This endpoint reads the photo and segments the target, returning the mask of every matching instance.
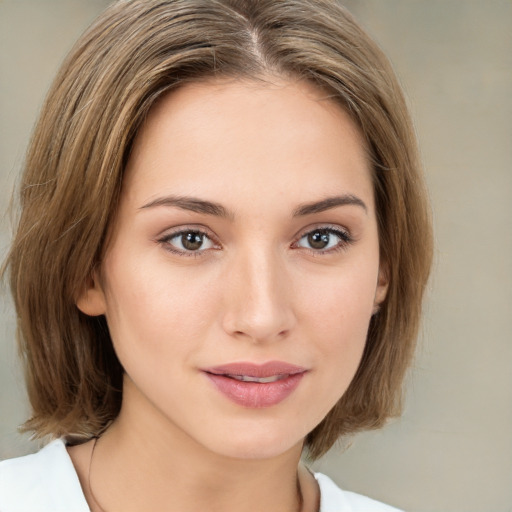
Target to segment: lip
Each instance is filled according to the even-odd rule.
[[[286,399],[297,387],[307,371],[306,368],[280,361],[272,361],[262,364],[256,364],[248,362],[239,362],[202,369],[208,378],[223,395],[236,404],[248,408],[261,408],[274,406]],[[277,379],[272,381],[260,382],[236,380],[242,376],[251,379]]]

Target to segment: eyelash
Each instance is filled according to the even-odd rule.
[[[325,226],[321,226],[302,233],[292,245],[293,248],[301,248],[311,253],[312,255],[317,256],[334,253],[345,250],[355,241],[351,235],[346,231],[342,230],[337,227]],[[181,250],[174,247],[170,241],[186,234],[195,234],[208,239],[215,245],[219,246],[218,242],[216,242],[213,236],[204,230],[196,228],[189,228],[187,229],[181,229],[178,231],[166,234],[157,240],[167,251],[180,256],[197,258],[203,256],[206,251],[211,249],[200,249],[195,251],[191,250]],[[338,237],[339,241],[335,246],[325,250],[320,249],[316,250],[311,248],[303,247],[298,246],[299,242],[306,237],[318,233],[326,234]]]
[[[212,241],[213,244],[219,246],[218,242],[216,242],[213,236],[208,232],[202,229],[194,228],[189,228],[187,229],[181,229],[177,231],[166,234],[157,240],[163,247],[166,250],[172,253],[180,256],[197,258],[203,256],[204,252],[210,249],[196,250],[198,251],[186,250],[181,250],[174,247],[170,242],[172,240],[189,233],[197,234]]]
[[[335,253],[346,250],[355,241],[348,231],[343,230],[338,227],[330,226],[321,226],[313,229],[310,229],[302,234],[292,245],[296,247],[301,240],[310,235],[319,233],[337,236],[339,240],[335,246],[328,249],[319,249],[317,250],[309,248],[301,247],[315,256],[322,256],[322,255]]]

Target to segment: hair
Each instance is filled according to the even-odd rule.
[[[18,318],[18,339],[33,414],[23,427],[37,437],[76,436],[86,439],[100,433],[117,415],[121,406],[123,370],[114,352],[105,318],[85,316],[74,304],[101,259],[107,234],[118,205],[125,166],[137,131],[154,103],[166,93],[186,84],[215,77],[236,77],[260,80],[270,76],[309,81],[324,90],[350,114],[364,136],[372,169],[382,264],[389,280],[388,294],[378,313],[372,317],[362,360],[350,387],[324,419],[307,437],[305,445],[312,459],[323,455],[340,436],[381,427],[387,419],[400,413],[403,377],[412,360],[421,314],[421,305],[432,258],[432,238],[429,209],[413,130],[401,89],[386,57],[341,5],[333,0],[125,0],[114,3],[84,33],[65,60],[47,96],[28,149],[20,189],[20,210],[15,235],[2,272],[8,272]]]

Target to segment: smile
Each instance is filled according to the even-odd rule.
[[[302,367],[278,361],[274,361],[260,365],[249,363],[235,363],[204,369],[203,371],[210,381],[223,396],[238,405],[247,408],[262,408],[274,406],[282,402],[293,393],[308,370]]]
[[[278,381],[288,377],[290,375],[278,375],[266,377],[254,377],[246,375],[225,375],[228,377],[240,381],[247,382],[269,383]]]

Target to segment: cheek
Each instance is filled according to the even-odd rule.
[[[365,346],[369,324],[373,310],[377,276],[376,265],[356,265],[340,269],[339,273],[321,281],[307,285],[307,293],[301,294],[304,298],[301,307],[307,316],[307,338],[315,340],[318,360],[334,379],[344,374],[342,388],[348,384],[357,369]]]
[[[171,272],[169,264],[159,264],[157,259],[150,264],[140,265],[112,254],[106,266],[106,270],[109,280],[106,290],[107,304],[107,319],[112,339],[118,356],[123,364],[126,359],[163,361],[164,356],[168,361],[170,356],[193,351],[208,328],[216,301],[211,291],[214,288],[197,278],[192,280],[184,278],[188,275],[178,271]]]
[[[324,326],[329,329],[336,328],[345,329],[366,330],[372,313],[375,300],[376,287],[378,272],[378,263],[365,265],[358,262],[354,264],[348,264],[340,267],[337,271],[324,276],[318,276],[304,283],[304,288],[301,295],[304,299],[301,307],[306,311],[310,312],[310,317],[317,320],[317,324],[320,329]]]

